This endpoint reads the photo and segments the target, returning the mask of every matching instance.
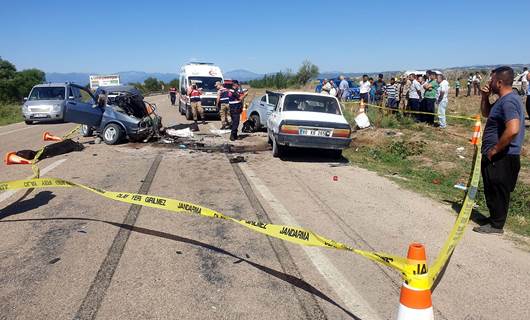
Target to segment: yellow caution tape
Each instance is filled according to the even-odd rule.
[[[421,111],[414,111],[410,110],[396,109],[370,104],[365,103],[364,106],[367,107],[377,108],[379,109],[386,110],[403,113],[418,114],[431,115],[435,115],[437,117],[438,113],[425,112]],[[461,119],[463,120],[476,121],[476,118],[471,116],[454,115],[446,114],[446,117],[449,118]],[[345,104],[359,104],[361,103],[356,101],[354,102],[345,102]]]
[[[411,287],[419,289],[430,289],[436,280],[441,271],[448,261],[456,246],[462,237],[474,205],[480,177],[480,168],[481,156],[479,143],[475,151],[474,162],[471,177],[467,192],[464,200],[464,204],[452,229],[439,255],[431,267],[427,268],[425,262],[413,261],[406,258],[379,252],[373,252],[357,249],[344,244],[324,237],[310,230],[294,226],[270,224],[261,222],[234,218],[208,208],[191,203],[163,197],[125,192],[112,192],[57,178],[34,178],[30,179],[0,182],[0,192],[8,190],[60,187],[72,187],[81,188],[116,201],[193,215],[225,220],[236,223],[256,232],[300,245],[329,248],[348,251],[359,255],[397,270],[402,273],[403,278]]]
[[[310,230],[293,226],[270,224],[248,220],[241,220],[228,216],[216,211],[195,204],[158,196],[140,194],[124,192],[112,192],[57,178],[35,178],[33,179],[0,182],[0,191],[19,189],[30,189],[60,187],[75,187],[84,189],[95,193],[106,198],[122,202],[160,209],[176,212],[181,212],[194,215],[231,221],[239,224],[247,228],[260,233],[283,240],[300,245],[330,248],[349,251],[398,270],[407,278],[414,275],[416,270],[421,269],[415,264],[410,264],[408,260],[404,258],[379,252],[371,252],[353,248],[342,243],[327,238],[317,234]]]
[[[474,165],[471,173],[471,177],[464,200],[463,204],[456,221],[448,237],[445,242],[439,255],[429,269],[428,273],[429,283],[429,287],[432,287],[441,271],[448,261],[458,243],[461,239],[464,233],[471,214],[476,201],[476,197],[481,174],[481,163],[482,155],[480,151],[482,145],[479,143],[476,148],[474,158]]]

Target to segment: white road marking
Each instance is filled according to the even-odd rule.
[[[33,127],[24,127],[22,128],[21,128],[5,132],[0,133],[0,136],[2,136],[10,134],[21,131],[26,130],[31,128]]]
[[[379,315],[373,310],[369,304],[345,277],[322,252],[319,248],[300,246],[304,251],[315,267],[351,312],[361,319],[381,319]],[[268,205],[273,209],[283,225],[300,226],[285,207],[261,181],[245,163],[241,163],[240,168],[254,188],[266,200]]]
[[[62,159],[54,162],[48,166],[40,170],[40,176],[44,175],[57,167],[67,160],[68,159]],[[0,194],[0,203],[8,199],[20,190],[9,190]],[[26,178],[28,179],[32,177],[32,176],[28,177]]]

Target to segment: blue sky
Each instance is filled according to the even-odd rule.
[[[133,70],[152,72],[176,72],[180,65],[192,59],[215,62],[225,70],[246,69],[260,73],[297,68],[303,59],[309,59],[320,67],[321,71],[338,71],[359,72],[506,63],[530,63],[530,0],[480,1],[449,0],[439,1],[372,1],[308,1],[271,0],[265,1],[185,1],[74,1],[29,1],[3,1],[0,12],[0,56],[11,61],[20,69],[36,67],[48,72],[95,72],[102,73]]]

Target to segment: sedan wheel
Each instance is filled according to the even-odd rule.
[[[80,130],[80,132],[83,137],[89,137],[93,135],[93,129],[90,127],[86,125],[81,125]]]
[[[113,145],[118,143],[123,139],[124,135],[123,129],[118,125],[113,123],[107,125],[103,131],[103,140],[104,140],[106,144]]]
[[[277,158],[282,156],[284,152],[284,147],[278,144],[275,138],[272,138],[272,149],[273,157]]]

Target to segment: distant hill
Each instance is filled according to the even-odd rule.
[[[178,73],[151,73],[139,71],[125,71],[116,73],[120,75],[121,82],[125,84],[135,82],[142,82],[149,77],[154,77],[165,82],[168,82],[178,77]],[[49,82],[74,82],[84,86],[89,83],[89,73],[59,73],[51,72],[46,74],[46,80]],[[342,74],[348,77],[359,77],[366,73],[374,78],[379,73],[383,73],[387,79],[391,75],[399,74],[405,70],[399,71],[384,71],[362,72],[352,72],[330,71],[320,73],[318,79],[329,78],[335,78]],[[265,75],[242,69],[236,69],[224,73],[225,79],[236,79],[242,81],[247,81],[261,78]],[[499,66],[500,65],[481,65],[445,68],[440,68],[432,67],[433,70],[439,70],[443,72],[458,72],[463,73],[471,71],[491,70]],[[523,67],[529,64],[512,64],[510,65],[517,72],[521,71]]]
[[[163,81],[167,83],[180,76],[176,73],[152,73],[137,71],[123,71],[125,72],[109,73],[110,74],[118,74],[120,77],[121,83],[125,84],[135,82],[143,83],[146,78],[153,77]],[[51,72],[46,74],[46,81],[51,82],[73,82],[81,85],[85,85],[89,83],[89,77],[90,73],[61,73]],[[263,75],[246,70],[240,69],[238,70],[229,71],[224,73],[224,77],[228,79],[236,79],[242,81],[247,81],[263,77]]]
[[[246,81],[258,79],[263,77],[265,75],[256,73],[247,70],[241,69],[237,69],[239,70],[235,70],[229,71],[224,73],[224,77],[227,79],[236,79],[240,81]]]

